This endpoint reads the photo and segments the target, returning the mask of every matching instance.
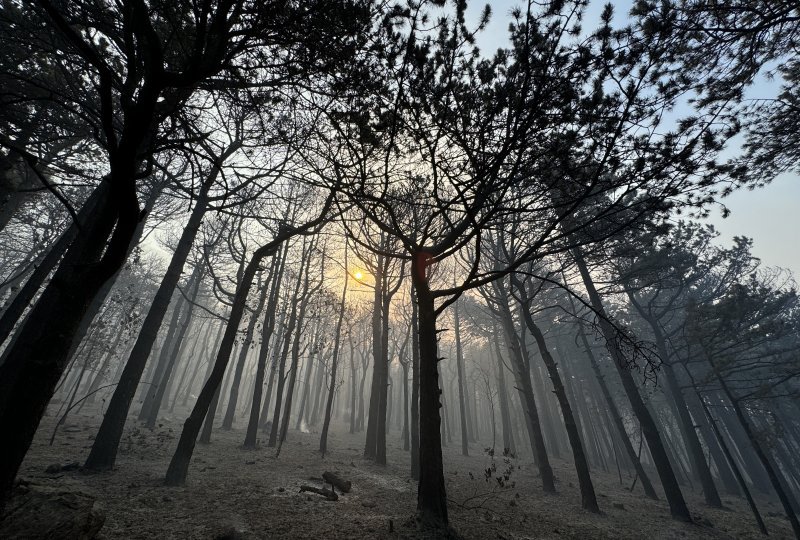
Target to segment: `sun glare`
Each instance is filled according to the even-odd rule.
[[[356,271],[354,274],[355,279],[360,280],[364,277],[362,272],[360,271]]]

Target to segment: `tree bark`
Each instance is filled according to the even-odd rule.
[[[493,319],[492,335],[492,339],[497,359],[496,365],[497,373],[498,395],[501,412],[501,422],[503,433],[504,454],[506,451],[512,454],[516,454],[513,429],[511,421],[508,396],[506,386],[504,371],[505,367],[502,357],[500,345],[500,337]]]
[[[338,360],[341,337],[341,333],[345,310],[345,306],[349,275],[346,272],[339,307],[339,312],[334,337],[334,344],[332,356],[331,375],[325,411],[322,431],[320,439],[320,452],[324,458],[327,448],[327,439],[331,416],[331,412],[336,386],[336,380],[338,365]],[[345,247],[344,262],[344,266],[347,271],[348,268],[347,245]]]
[[[420,351],[418,327],[418,308],[416,298],[415,286],[412,283],[412,326],[411,330],[412,336],[412,367],[410,421],[411,429],[410,437],[411,441],[411,477],[416,480],[419,480],[420,469],[419,438],[419,395],[420,387],[419,383],[420,379]]]
[[[242,376],[249,351],[251,350],[255,325],[263,309],[268,291],[267,283],[264,283],[259,296],[257,307],[251,314],[247,327],[244,340],[235,369],[234,374],[229,393],[229,396],[225,414],[222,425],[222,429],[229,430],[232,428],[235,416]]]
[[[589,359],[597,381],[603,395],[607,408],[620,440],[624,447],[630,462],[632,464],[641,483],[646,496],[651,499],[655,500],[659,499],[649,477],[644,470],[641,461],[634,448],[623,422],[622,417],[614,401],[603,374],[587,339],[582,327],[578,326],[578,333],[585,351]]]
[[[671,513],[674,518],[682,521],[691,522],[692,518],[671,465],[661,436],[654,420],[648,411],[631,373],[627,367],[625,359],[621,352],[616,345],[615,330],[607,318],[603,304],[599,294],[596,289],[580,250],[575,247],[573,254],[592,306],[597,314],[601,330],[616,369],[621,379],[633,411],[639,421],[664,489]]]
[[[496,282],[494,282],[500,313],[500,319],[511,354],[515,370],[515,377],[531,446],[540,475],[542,483],[542,489],[546,492],[555,492],[555,481],[542,434],[538,411],[534,395],[531,379],[529,359],[524,355],[520,343],[520,338],[516,332],[510,309],[506,299],[505,293]]]
[[[433,296],[429,288],[426,275],[424,253],[413,258],[412,271],[417,306],[419,343],[420,385],[419,468],[418,499],[417,509],[423,521],[436,526],[447,525],[448,517],[442,459],[440,405],[439,397],[441,393],[439,386],[437,365],[439,360],[436,330],[436,315]]]
[[[175,366],[187,331],[192,318],[193,306],[192,302],[196,299],[202,279],[202,267],[199,262],[187,284],[192,290],[187,292],[191,301],[185,301],[185,312],[173,344],[172,349],[169,355],[169,359],[155,393],[146,422],[146,427],[153,429],[157,421],[162,402],[169,386],[168,384]]]
[[[468,407],[465,395],[465,388],[463,358],[460,331],[460,320],[458,309],[458,302],[456,301],[453,305],[455,339],[459,405],[461,437],[461,452],[463,456],[469,456],[469,440],[471,436],[468,426],[469,420],[467,411]]]
[[[252,448],[256,447],[260,411],[262,407],[262,396],[266,367],[266,360],[270,350],[270,342],[275,328],[275,315],[279,299],[280,285],[282,281],[288,249],[288,243],[286,243],[278,260],[275,264],[275,269],[270,290],[270,295],[267,307],[264,313],[264,319],[262,326],[261,344],[257,361],[255,380],[254,384],[253,397],[244,444],[244,448]]]
[[[129,409],[159,330],[195,239],[207,207],[207,194],[219,171],[220,163],[212,172],[203,184],[194,208],[180,238],[170,263],[152,303],[110,402],[84,467],[91,470],[105,470],[113,468]]]
[[[558,400],[572,451],[581,494],[583,508],[594,513],[600,512],[590,474],[589,468],[583,448],[578,425],[570,404],[555,361],[549,351],[543,334],[533,320],[528,309],[522,309],[523,317],[536,342],[554,388],[554,392]],[[522,283],[517,286],[522,291]]]
[[[137,161],[134,154],[122,151],[113,159],[111,180],[104,179],[97,189],[102,191],[96,206],[86,213],[79,235],[73,241],[52,278],[5,352],[7,360],[0,367],[0,432],[14,435],[0,447],[0,508],[5,503],[20,465],[29,447],[47,405],[69,359],[68,352],[78,326],[89,305],[104,283],[123,264],[138,218],[138,205],[132,183]]]

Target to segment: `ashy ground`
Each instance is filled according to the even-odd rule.
[[[388,437],[389,465],[381,468],[362,457],[363,436],[333,431],[329,441],[329,453],[323,460],[318,453],[319,435],[291,430],[280,454],[265,446],[251,451],[240,448],[244,433],[241,423],[232,431],[215,430],[211,445],[197,445],[187,485],[181,488],[164,487],[162,479],[181,428],[181,413],[163,421],[151,432],[130,418],[114,472],[87,475],[79,470],[46,473],[48,465],[85,461],[100,419],[86,411],[71,415],[60,428],[52,447],[48,443],[56,419],[46,416],[19,476],[35,486],[87,493],[101,501],[106,520],[98,537],[146,539],[275,538],[354,539],[431,537],[419,531],[413,517],[416,503],[416,484],[409,478],[409,456],[393,431]],[[629,538],[636,539],[762,538],[743,499],[725,497],[726,510],[705,508],[700,494],[685,486],[685,492],[697,524],[684,524],[671,520],[666,502],[646,500],[639,487],[629,493],[630,477],[623,477],[624,487],[615,473],[592,472],[603,515],[595,515],[581,510],[577,481],[570,462],[554,460],[558,494],[548,495],[541,491],[535,466],[526,458],[505,461],[500,455],[495,458],[496,469],[487,480],[486,470],[493,461],[484,451],[485,444],[471,446],[471,457],[460,456],[460,445],[445,447],[445,470],[451,526],[461,537],[469,539]],[[300,484],[323,485],[320,477],[326,469],[352,481],[352,491],[333,503],[315,494],[299,493]],[[772,538],[791,538],[791,531],[776,502],[758,500]],[[503,488],[496,480],[511,469]]]

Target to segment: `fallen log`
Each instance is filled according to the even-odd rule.
[[[338,495],[333,491],[326,488],[319,488],[312,486],[304,485],[300,485],[300,493],[306,492],[310,492],[318,494],[325,497],[327,500],[334,501],[338,501]]]
[[[322,474],[324,481],[334,486],[339,489],[343,493],[349,493],[351,489],[351,483],[349,480],[345,480],[341,478],[334,473],[327,471]]]

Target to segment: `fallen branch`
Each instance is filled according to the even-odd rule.
[[[319,488],[312,486],[304,485],[300,485],[300,493],[306,492],[310,492],[318,494],[325,497],[328,501],[338,501],[338,495],[333,491],[326,488]]]

